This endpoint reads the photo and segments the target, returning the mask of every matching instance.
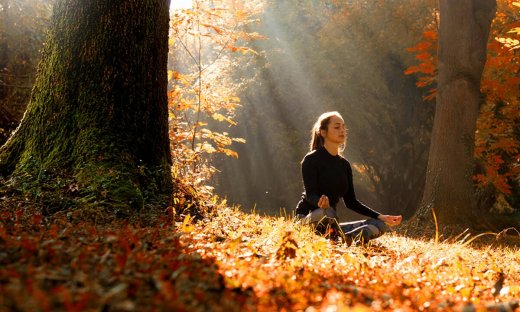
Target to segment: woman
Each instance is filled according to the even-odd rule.
[[[403,217],[381,214],[359,202],[356,198],[353,185],[352,170],[349,162],[340,155],[340,147],[344,147],[346,140],[346,130],[344,120],[338,112],[328,112],[321,115],[312,130],[312,137],[310,146],[311,152],[306,155],[302,162],[302,171],[304,191],[295,211],[297,219],[301,220],[304,224],[311,224],[316,226],[317,231],[323,234],[336,233],[349,243],[355,238],[359,238],[363,244],[383,234],[389,230],[388,226],[397,226],[401,221]],[[336,206],[340,198],[343,198],[345,205],[352,210],[370,218],[364,221],[337,224]]]

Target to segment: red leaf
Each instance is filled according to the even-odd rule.
[[[32,221],[34,225],[40,225],[43,218],[43,216],[39,214],[36,214],[32,216]]]

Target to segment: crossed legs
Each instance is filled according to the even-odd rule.
[[[360,221],[340,223],[337,222],[338,219],[335,208],[328,208],[326,209],[316,209],[308,214],[307,216],[297,216],[297,218],[301,220],[302,224],[307,224],[315,226],[317,231],[323,234],[327,234],[328,229],[333,229],[341,231],[340,235],[344,235],[344,238],[350,241],[358,238],[362,243],[366,243],[372,239],[379,237],[390,230],[388,226],[383,221],[376,219],[371,219]]]

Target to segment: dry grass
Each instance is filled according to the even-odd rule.
[[[256,214],[245,214],[234,208],[218,207],[211,218],[195,221],[188,217],[175,221],[165,219],[138,224],[112,220],[110,224],[93,224],[92,220],[70,219],[75,213],[66,213],[47,218],[35,213],[28,207],[4,206],[0,204],[0,311],[310,311],[414,311],[418,310],[499,311],[518,310],[516,301],[520,296],[520,251],[518,247],[496,246],[503,238],[485,244],[480,242],[492,236],[463,235],[447,240],[441,236],[439,243],[434,240],[435,235],[421,239],[413,239],[394,232],[367,246],[348,246],[315,235],[309,227],[297,225],[287,218],[262,217]]]
[[[520,297],[520,249],[477,244],[480,236],[461,236],[439,242],[434,238],[413,239],[394,233],[381,237],[368,246],[348,246],[338,243],[333,243],[324,238],[316,236],[308,227],[299,226],[284,218],[261,217],[253,214],[244,214],[235,209],[223,209],[210,221],[202,222],[194,226],[180,239],[190,251],[215,260],[228,286],[243,289],[249,289],[258,296],[258,309],[313,310],[334,311],[356,307],[360,310],[379,310],[470,309],[485,310],[498,307],[497,303],[511,303]],[[497,293],[494,287],[502,277],[506,277]]]

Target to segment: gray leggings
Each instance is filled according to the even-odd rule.
[[[306,216],[300,215],[296,217],[300,219],[302,224],[306,224],[324,227],[335,227],[339,226],[344,235],[352,239],[358,239],[365,243],[372,239],[379,237],[391,229],[382,221],[377,219],[370,219],[361,221],[338,223],[338,219],[335,208],[328,208],[326,209],[315,209]]]

